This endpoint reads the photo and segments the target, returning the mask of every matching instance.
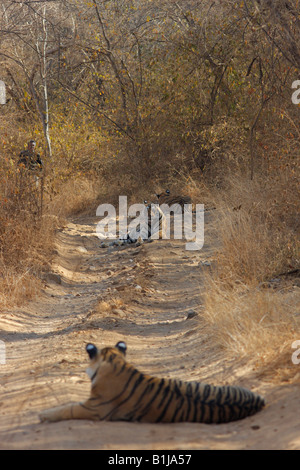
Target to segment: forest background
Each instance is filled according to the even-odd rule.
[[[215,220],[220,243],[216,257],[215,269],[207,277],[205,315],[220,342],[228,348],[258,355],[265,363],[277,357],[285,371],[289,369],[292,341],[300,339],[299,316],[295,314],[295,304],[277,289],[260,289],[279,279],[299,276],[299,114],[300,32],[299,1],[233,0],[105,0],[101,1],[69,0],[2,0],[0,10],[0,79],[5,83],[6,103],[0,106],[0,302],[6,308],[33,298],[39,293],[44,272],[50,269],[56,231],[68,217],[85,210],[94,211],[99,203],[118,203],[118,195],[127,195],[130,203],[155,199],[155,193],[167,189],[191,195],[193,202],[217,208]],[[17,164],[19,153],[33,137],[37,142],[37,149],[44,161],[44,176],[38,188],[22,174]]]

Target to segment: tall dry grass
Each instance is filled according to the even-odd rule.
[[[6,307],[14,305],[20,305],[25,301],[31,299],[40,292],[41,286],[41,273],[50,267],[53,245],[53,236],[55,227],[52,220],[47,217],[36,218],[31,214],[25,210],[15,213],[8,212],[2,208],[0,211],[1,229],[0,234],[0,244],[1,248],[0,257],[0,303],[2,307]]]
[[[265,174],[251,182],[241,174],[228,177],[223,190],[213,195],[214,201],[219,209],[215,217],[215,238],[218,242],[218,248],[215,254],[214,267],[206,280],[205,305],[205,318],[213,330],[217,342],[235,357],[247,356],[251,362],[263,372],[273,377],[284,377],[287,381],[292,377],[300,377],[299,368],[291,362],[293,341],[300,339],[300,308],[299,281],[288,274],[299,269],[299,197],[295,186],[286,184],[286,175],[282,174],[276,181]]]
[[[0,197],[0,307],[10,307],[14,305],[20,305],[26,301],[32,299],[41,292],[43,275],[50,270],[54,251],[55,235],[57,228],[65,224],[68,217],[89,210],[98,195],[97,185],[90,179],[81,177],[71,178],[62,182],[58,179],[57,188],[53,192],[53,185],[47,179],[43,187],[40,180],[38,188],[29,174],[20,180],[19,169],[13,166],[13,170],[8,174],[2,175],[2,180],[7,183],[1,186]]]
[[[95,215],[96,211],[95,207],[101,191],[101,187],[100,178],[80,176],[74,176],[76,177],[66,179],[58,184],[54,194],[49,194],[52,196],[45,202],[46,210],[49,216],[57,219],[59,223],[64,223],[68,218],[80,213],[90,211]]]

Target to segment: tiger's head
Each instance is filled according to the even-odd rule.
[[[158,200],[161,196],[170,196],[170,191],[171,190],[167,189],[166,188],[165,193],[156,193],[156,196]]]
[[[125,356],[127,347],[125,342],[121,341],[116,344],[116,347],[107,347],[100,350],[92,343],[88,343],[86,346],[86,350],[89,356],[90,364],[86,371],[92,382],[93,383],[96,379],[99,373],[104,374],[106,369],[110,369],[110,365],[113,360],[120,359],[123,363]]]

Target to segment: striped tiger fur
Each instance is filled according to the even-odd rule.
[[[184,382],[180,380],[159,378],[142,373],[125,361],[126,346],[125,342],[120,342],[113,348],[107,347],[101,350],[91,343],[85,347],[90,359],[90,365],[87,372],[91,380],[91,391],[89,399],[82,403],[69,404],[43,411],[40,415],[41,421],[47,421],[51,422],[70,419],[82,419],[116,421],[121,420],[147,422],[184,422],[223,423],[245,418],[261,410],[265,404],[263,398],[246,389],[235,386],[213,386],[199,382]]]
[[[169,190],[166,190],[165,193],[157,194],[156,195],[158,202],[160,206],[164,204],[168,205],[169,207],[177,205],[180,206],[180,213],[185,207],[185,205],[191,205],[192,201],[190,196],[180,196],[182,195],[173,196],[171,195]]]
[[[128,244],[141,243],[146,240],[150,241],[154,239],[163,238],[166,231],[166,218],[164,214],[160,208],[158,204],[148,203],[144,201],[145,210],[145,214],[144,222],[145,222],[131,228],[128,232],[123,235],[121,235],[119,239],[111,242],[102,242],[100,247],[105,248],[111,246],[122,246]]]
[[[147,201],[143,201],[145,206],[147,223],[140,224],[139,228],[134,228],[127,233],[125,238],[122,238],[123,242],[128,243],[135,243],[139,240],[142,241],[161,237],[165,231],[165,216],[160,208],[158,204],[148,203]]]

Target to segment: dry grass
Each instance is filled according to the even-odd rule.
[[[283,231],[275,224],[273,220],[266,220],[263,214],[255,214],[242,209],[235,211],[225,209],[220,211],[216,219],[216,227],[223,247],[217,253],[218,262],[217,267],[219,279],[229,286],[235,285],[237,283],[243,283],[249,286],[262,282],[290,269],[289,267],[294,265],[296,261],[296,238],[293,232]]]
[[[2,307],[20,305],[24,302],[33,298],[38,295],[42,286],[42,272],[50,270],[56,229],[64,223],[65,219],[73,214],[87,210],[95,199],[97,191],[93,182],[86,179],[69,180],[60,186],[55,196],[48,189],[46,185],[44,189],[43,209],[40,213],[40,199],[41,191],[34,187],[27,191],[20,190],[16,177],[10,177],[9,182],[2,190],[0,209],[0,290],[0,302]]]
[[[8,219],[4,219],[2,214],[2,222],[5,220],[5,224],[2,228],[0,239],[1,248],[0,269],[1,273],[0,284],[0,301],[2,306],[20,305],[25,301],[31,299],[40,292],[41,285],[40,276],[42,271],[49,268],[51,261],[51,255],[53,247],[54,224],[52,220],[46,217],[39,220],[35,220],[29,215],[23,212],[16,216]]]
[[[300,324],[299,309],[300,305],[299,280],[282,274],[299,268],[299,249],[297,213],[299,209],[294,188],[284,193],[284,199],[281,184],[276,186],[266,179],[248,183],[240,176],[226,185],[226,193],[214,195],[219,209],[215,224],[215,234],[221,243],[215,255],[215,267],[207,277],[205,299],[205,318],[213,330],[217,342],[234,356],[246,356],[263,371],[267,372],[273,376],[282,376],[284,369],[286,377],[299,376],[297,367],[291,363],[291,344],[300,337]],[[285,210],[289,204],[289,211]]]
[[[210,279],[207,283],[208,289],[206,296],[206,318],[213,327],[220,343],[231,350],[235,354],[260,356],[284,343],[284,338],[291,338],[296,331],[300,332],[300,324],[298,312],[299,304],[290,294],[295,290],[291,287],[283,289],[273,289],[269,287],[263,287],[255,289],[250,289],[243,285],[229,291],[219,281]]]
[[[61,183],[55,192],[55,195],[51,197],[47,204],[47,213],[59,219],[63,219],[88,210],[95,206],[95,202],[101,190],[99,179],[84,177],[79,177],[75,178],[71,178]]]
[[[26,271],[22,273],[18,272],[14,267],[5,267],[1,266],[3,271],[2,278],[0,282],[0,301],[1,307],[11,307],[17,305],[17,306],[21,305],[25,302],[34,298],[39,293],[41,288],[41,284],[37,277],[30,274],[30,268]]]
[[[227,279],[229,283],[233,283],[237,280],[248,285],[258,283],[299,266],[299,241],[298,236],[299,226],[300,193],[289,174],[282,172],[277,181],[271,176],[263,174],[252,181],[240,174],[225,179],[224,188],[213,195],[214,202],[218,209],[216,216],[216,232],[222,243],[222,248],[218,254],[218,274],[223,280]]]
[[[250,363],[264,374],[277,378],[288,380],[292,378],[299,378],[299,367],[293,364],[291,358],[293,352],[291,343],[300,338],[300,325],[299,308],[300,304],[299,287],[294,287],[290,284],[284,288],[273,291],[271,288],[251,289],[244,286],[229,291],[218,281],[210,279],[207,283],[207,291],[205,297],[205,318],[214,333],[214,337],[217,343],[224,347],[228,353],[237,358],[247,357]]]

